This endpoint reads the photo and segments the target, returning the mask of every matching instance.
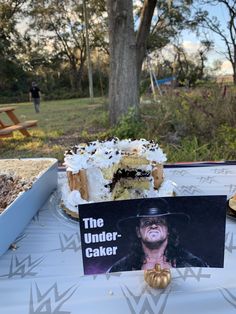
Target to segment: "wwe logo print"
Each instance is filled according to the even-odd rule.
[[[39,212],[37,212],[32,219],[33,222],[39,222],[40,218],[39,220]]]
[[[229,195],[234,195],[232,194],[236,193],[236,185],[232,184],[228,185],[224,185],[228,188],[228,191]]]
[[[217,182],[213,176],[201,176],[199,179],[199,183],[202,184],[206,183],[208,184],[212,184]]]
[[[135,295],[127,286],[123,286],[125,287],[121,288],[124,296],[128,304],[131,313],[134,314],[147,314],[145,313],[154,314],[160,314],[164,313],[164,312],[170,292],[170,288],[169,286],[164,290],[155,290],[148,287],[143,289],[139,295]]]
[[[107,280],[111,279],[109,278],[120,277],[121,275],[121,273],[120,272],[116,272],[114,273],[109,273],[105,274],[106,281]],[[101,273],[99,276],[95,275],[93,276],[93,280],[96,280],[98,276],[100,279],[101,277]]]
[[[227,234],[226,232],[225,241],[225,250],[226,250],[231,253],[236,249],[236,245],[233,244],[236,244],[236,241],[234,241],[234,234],[232,232],[228,232]]]
[[[9,273],[4,275],[1,275],[0,277],[6,277],[11,278],[17,276],[21,276],[19,277],[23,278],[27,276],[34,276],[38,273],[37,272],[33,272],[33,269],[37,267],[43,260],[45,258],[41,257],[33,261],[30,255],[25,258],[21,260],[18,259],[17,256],[12,256]]]
[[[39,287],[38,286],[36,282],[35,284],[35,289],[31,285],[30,297],[29,314],[38,314],[42,313],[47,314],[70,314],[70,312],[66,311],[62,311],[60,310],[64,303],[70,299],[76,290],[75,286],[73,286],[69,288],[62,293],[59,293],[57,283],[55,283],[45,292],[40,291]]]
[[[60,248],[55,250],[61,250],[59,251],[64,252],[68,250],[72,250],[75,252],[79,251],[81,249],[80,238],[78,232],[72,234],[71,235],[67,235],[63,233],[59,234]]]
[[[219,290],[225,300],[230,304],[236,309],[236,294],[233,294],[232,291],[231,291],[228,289],[224,288]]]
[[[198,194],[202,191],[196,186],[192,185],[189,186],[183,185],[176,188],[179,191],[180,195],[186,196],[191,195]]]
[[[178,273],[178,276],[172,278],[175,279],[180,278],[184,280],[185,281],[189,278],[193,278],[199,281],[204,278],[210,278],[211,276],[211,274],[203,273],[204,269],[205,268],[195,268],[187,267],[183,269],[183,270],[179,268],[176,268],[176,272]]]
[[[18,245],[27,235],[23,233],[21,234],[15,239],[14,244],[13,242],[10,247],[13,251],[14,250],[18,249],[19,245]]]
[[[189,174],[189,172],[183,169],[179,170],[176,169],[176,170],[171,171],[172,176],[185,176]]]
[[[228,169],[224,168],[215,168],[214,171],[215,174],[218,174],[227,175],[232,173],[232,171]]]
[[[24,239],[27,235],[24,233],[21,234],[15,239],[14,243],[16,244]]]
[[[40,224],[40,216],[43,211],[46,211],[44,210],[46,209],[42,208],[33,216],[32,221],[33,222],[34,222],[38,224]]]

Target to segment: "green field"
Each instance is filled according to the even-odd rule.
[[[94,99],[92,104],[89,99],[73,99],[71,100],[49,101],[41,101],[41,114],[36,114],[31,103],[10,104],[17,108],[15,112],[21,121],[38,119],[38,126],[29,130],[32,136],[28,138],[21,135],[19,131],[13,132],[13,137],[0,139],[0,154],[1,158],[26,157],[54,157],[62,161],[64,151],[71,145],[87,140],[95,138],[102,132],[107,129],[106,122],[104,118],[106,110],[103,99]],[[6,117],[5,122],[10,122]],[[3,113],[1,117],[3,118]]]
[[[167,95],[154,102],[149,100],[143,101],[140,109],[141,113],[141,120],[137,121],[133,118],[132,113],[127,115],[116,128],[109,128],[107,99],[95,98],[92,103],[89,99],[78,99],[51,101],[41,101],[41,114],[36,114],[31,103],[10,104],[17,107],[15,112],[21,121],[34,119],[38,120],[38,127],[30,129],[31,138],[23,137],[19,131],[14,132],[13,138],[0,138],[0,158],[48,157],[53,157],[58,159],[61,164],[63,161],[64,151],[72,145],[92,140],[103,139],[112,136],[117,136],[121,138],[144,138],[156,140],[167,154],[169,162],[184,161],[227,160],[236,160],[236,136],[235,91],[231,91],[227,98],[221,99],[218,91],[214,88],[206,95],[206,91],[196,91],[176,93]]]

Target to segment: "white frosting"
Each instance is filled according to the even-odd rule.
[[[167,161],[166,154],[165,155],[160,147],[156,148],[158,147],[154,148],[152,149],[154,150],[147,149],[145,153],[143,154],[146,158],[146,159],[150,161],[154,161],[158,163],[165,163],[163,162]]]
[[[122,155],[134,153],[135,152],[139,157],[144,157],[151,162],[156,162],[162,164],[167,160],[166,156],[158,145],[159,144],[152,143],[144,139],[136,140],[132,140],[128,139],[122,140],[115,138],[111,140],[103,142],[95,141],[91,142],[88,144],[82,144],[74,147],[73,151],[65,154],[64,164],[68,171],[72,171],[74,173],[78,173],[81,169],[85,169],[97,167],[101,169],[110,167],[114,164],[118,164],[122,157]]]
[[[149,165],[139,165],[138,168],[139,170],[148,171],[146,172],[152,171],[153,168],[152,165],[148,164]]]
[[[70,191],[67,181],[66,183],[62,185],[61,190],[62,188],[62,200],[64,204],[65,207],[74,212],[77,212],[78,214],[78,205],[81,204],[83,204],[90,203],[82,198],[80,192],[76,190]]]
[[[164,197],[173,196],[174,193],[176,189],[176,183],[170,180],[164,180],[162,184],[161,185],[158,190],[154,190],[152,187],[149,191],[145,191],[144,195],[148,198],[157,197]]]
[[[109,181],[104,179],[102,172],[99,168],[90,168],[86,170],[88,186],[89,194],[89,201],[93,201],[96,202],[110,200],[111,198],[111,194],[110,189],[105,187],[107,185],[111,182]]]
[[[101,146],[108,148],[106,149],[110,149],[117,148],[117,144],[119,141],[119,139],[117,138],[113,138],[113,139],[100,143],[100,145],[103,145]]]
[[[143,140],[145,139],[131,141],[130,139],[125,139],[127,140],[122,140],[117,143],[117,148],[122,151],[125,152],[131,153],[135,151],[138,155],[142,155],[142,154],[145,149],[144,150],[144,145],[150,143],[146,140]]]
[[[90,154],[96,151],[97,147],[99,146],[99,142],[98,141],[94,141],[89,143],[91,145],[87,145],[85,148],[86,152],[90,153]]]
[[[94,167],[99,167],[100,169],[112,167],[111,166],[114,164],[119,162],[121,158],[121,154],[119,151],[112,149],[107,149],[107,147],[101,146],[101,147],[97,149],[95,153],[91,156],[90,160],[90,164]]]
[[[77,173],[82,169],[87,169],[88,165],[88,161],[90,156],[88,153],[84,152],[83,154],[77,154],[67,155],[64,160],[64,164],[66,167],[67,171],[72,171],[72,173]]]
[[[72,206],[75,207],[79,204],[84,204],[89,203],[86,200],[82,199],[80,192],[76,190],[74,190],[70,192],[67,199],[68,203]]]

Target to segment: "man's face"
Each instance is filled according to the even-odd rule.
[[[167,239],[168,235],[168,229],[166,219],[162,217],[151,217],[149,218],[141,218],[139,227],[136,228],[137,234],[137,236],[141,239],[143,243],[156,243],[163,242]]]

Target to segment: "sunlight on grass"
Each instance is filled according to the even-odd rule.
[[[81,141],[81,135],[84,132],[86,138],[97,138],[97,133],[104,129],[107,122],[104,103],[104,99],[100,98],[94,98],[92,104],[90,99],[73,99],[53,101],[46,101],[42,100],[41,105],[41,110],[40,114],[36,114],[31,103],[10,104],[16,107],[15,113],[21,121],[32,120],[38,120],[37,127],[28,130],[32,137],[25,137],[18,131],[14,132],[12,137],[0,139],[0,154],[1,158],[10,158],[14,157],[18,158],[31,157],[54,157],[63,160],[64,150],[74,143]],[[9,123],[7,116],[6,121]],[[11,155],[14,151],[14,156]]]
[[[21,144],[23,145],[18,145],[18,150],[28,150],[32,151],[37,150],[37,149],[42,147],[43,145],[43,141],[39,140],[37,141],[30,142],[26,143]]]
[[[140,107],[141,117],[140,121],[135,121],[127,114],[113,129],[109,125],[108,105],[104,98],[94,98],[93,102],[89,99],[72,99],[53,101],[42,101],[40,114],[35,114],[32,103],[25,103],[13,104],[16,108],[15,112],[21,121],[32,120],[38,120],[37,127],[28,130],[32,137],[25,137],[18,131],[14,132],[13,137],[0,139],[0,158],[50,157],[57,158],[62,164],[65,150],[74,145],[81,143],[98,139],[103,140],[111,136],[139,138],[144,138],[158,142],[168,157],[168,162],[211,160],[236,159],[235,102],[236,90],[232,90],[230,95],[222,100],[221,91],[216,85],[212,90],[198,89],[188,91],[180,90],[175,91],[160,98],[158,103],[151,100],[142,103]]]

